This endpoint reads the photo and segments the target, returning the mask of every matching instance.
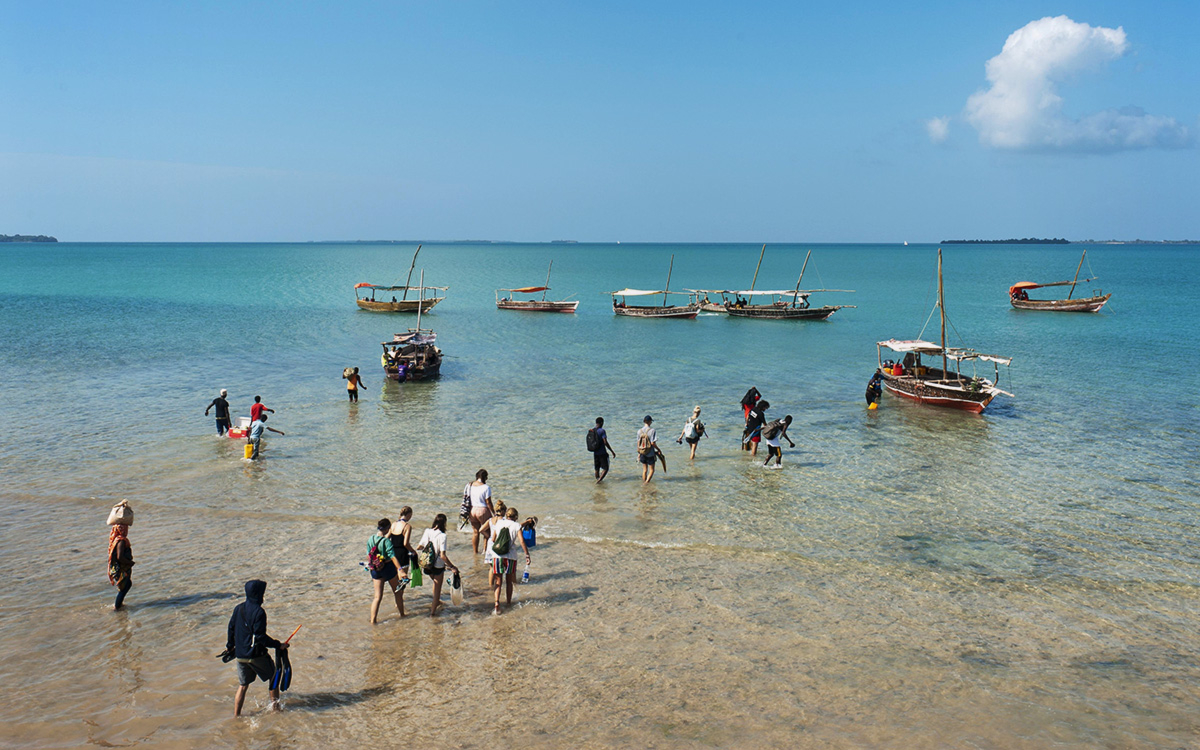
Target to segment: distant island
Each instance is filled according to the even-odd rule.
[[[1019,239],[1011,238],[1013,239],[993,240],[976,239],[968,240],[963,239],[949,240],[944,240],[939,244],[1070,244],[1070,241],[1060,238],[1045,239],[1039,238],[1023,238]]]
[[[54,243],[58,241],[55,237],[42,235],[21,235],[0,235],[0,242],[29,242]]]

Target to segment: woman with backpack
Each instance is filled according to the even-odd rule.
[[[469,503],[469,521],[472,527],[472,542],[473,554],[479,554],[479,537],[483,535],[485,546],[487,542],[487,521],[495,514],[493,505],[491,487],[487,484],[488,474],[486,469],[481,469],[476,472],[475,479],[464,488],[464,506]]]
[[[371,536],[368,542],[368,559],[367,566],[373,580],[374,588],[374,596],[370,610],[370,624],[376,624],[378,611],[382,600],[385,582],[393,593],[400,618],[405,616],[402,592],[408,582],[407,578],[401,580],[398,575],[398,571],[402,567],[396,556],[395,550],[390,533],[391,521],[385,517],[377,522],[377,533]]]
[[[433,520],[431,527],[425,530],[417,547],[419,560],[425,575],[433,580],[433,599],[429,616],[434,617],[442,605],[440,600],[445,571],[449,569],[458,575],[459,569],[446,557],[446,514],[438,513]]]
[[[698,442],[705,432],[705,427],[699,419],[701,411],[701,406],[695,406],[692,414],[686,421],[677,442],[680,445],[685,439],[690,447],[690,460],[694,460]]]
[[[521,527],[517,520],[519,516],[516,508],[507,508],[503,518],[497,516],[492,525],[492,542],[489,548],[493,554],[490,575],[494,598],[493,614],[500,614],[500,595],[502,583],[506,589],[506,606],[511,607],[513,588],[515,584],[518,555],[518,545],[523,552],[526,565],[530,563],[530,554],[522,533]]]

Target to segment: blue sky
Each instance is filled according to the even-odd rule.
[[[285,241],[319,239],[411,239],[919,242],[955,237],[1200,238],[1200,54],[1196,50],[1200,2],[870,3],[376,2],[0,3],[0,233],[47,233],[72,241]],[[1022,42],[1002,55],[1006,40],[1020,29]]]

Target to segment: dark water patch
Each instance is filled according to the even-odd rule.
[[[973,665],[996,669],[1008,666],[1007,662],[986,652],[972,650],[968,650],[959,654],[960,661]]]
[[[236,598],[236,594],[228,592],[207,592],[205,593],[177,596],[133,604],[133,609],[154,608],[170,608],[187,606],[206,601]]]
[[[289,695],[285,701],[285,705],[288,710],[304,710],[316,712],[358,704],[378,697],[393,694],[394,688],[390,685],[382,685],[355,691],[323,692],[293,695]]]

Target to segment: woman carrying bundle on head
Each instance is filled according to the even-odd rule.
[[[114,605],[114,610],[120,610],[123,606],[123,602],[132,585],[131,573],[134,563],[128,533],[129,527],[133,521],[133,512],[127,500],[123,500],[110,510],[107,523],[111,528],[108,549],[108,578],[111,585],[117,586],[118,591]]]

